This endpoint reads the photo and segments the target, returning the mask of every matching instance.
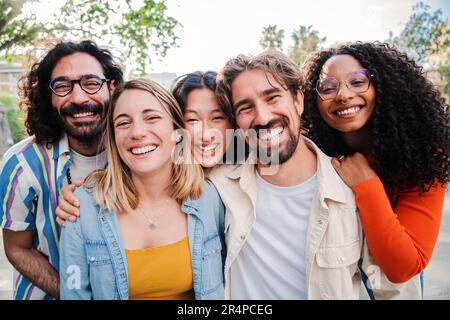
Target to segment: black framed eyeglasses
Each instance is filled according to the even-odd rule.
[[[318,80],[316,84],[316,90],[320,98],[324,101],[334,99],[337,95],[340,89],[341,82],[344,82],[347,88],[353,92],[358,93],[362,93],[366,92],[369,88],[371,83],[371,79],[374,75],[369,73],[369,71],[365,69],[354,71],[347,75],[344,81],[338,81],[336,78],[330,77],[323,78]]]
[[[50,81],[49,86],[52,92],[56,95],[60,97],[64,97],[71,93],[74,87],[75,83],[78,83],[81,89],[88,94],[92,95],[100,91],[104,83],[110,82],[110,79],[103,79],[96,75],[90,74],[86,75],[82,75],[79,79],[71,80],[67,77],[59,77],[55,78]]]

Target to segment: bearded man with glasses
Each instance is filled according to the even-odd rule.
[[[103,129],[103,118],[114,88],[123,81],[123,74],[119,66],[114,63],[111,53],[107,50],[99,48],[93,41],[83,41],[78,43],[62,42],[51,49],[41,61],[34,64],[28,74],[22,78],[20,84],[21,106],[26,112],[25,124],[29,137],[13,146],[5,155],[0,166],[0,226],[3,230],[4,243],[6,256],[14,268],[14,299],[59,299],[59,242],[60,230],[56,220],[55,212],[61,188],[75,180],[82,179],[95,169],[103,168],[107,161],[100,139]]]

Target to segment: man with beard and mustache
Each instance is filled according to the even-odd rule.
[[[32,66],[30,71],[21,81],[21,106],[26,112],[25,125],[30,136],[12,147],[5,155],[0,167],[0,225],[3,230],[5,253],[14,268],[14,299],[48,299],[59,298],[59,242],[60,230],[56,220],[55,212],[60,191],[63,186],[84,178],[91,172],[106,165],[106,155],[101,142],[104,115],[114,88],[123,81],[123,75],[119,66],[115,64],[109,51],[99,48],[93,41],[83,41],[78,43],[68,42],[61,42],[48,52],[43,59]]]
[[[301,116],[304,106],[300,71],[297,65],[284,54],[274,51],[268,51],[254,57],[242,55],[228,61],[219,74],[217,80],[217,92],[220,103],[234,116],[237,125],[252,150],[259,150],[251,153],[243,165],[222,165],[212,171],[209,176],[217,188],[226,207],[225,228],[227,255],[225,266],[225,297],[231,299],[360,299],[361,279],[366,286],[371,298],[393,299],[397,298],[414,299],[421,298],[420,287],[417,280],[398,285],[390,283],[371,257],[364,239],[352,190],[346,186],[332,166],[330,157],[326,156],[315,144],[302,135]]]

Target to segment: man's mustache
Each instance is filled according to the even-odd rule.
[[[87,104],[80,105],[74,104],[70,104],[66,107],[62,108],[60,112],[61,116],[71,116],[75,115],[73,114],[90,112],[95,113],[102,112],[103,108],[100,104],[96,104],[86,103]]]
[[[277,118],[273,119],[270,121],[265,125],[255,125],[250,128],[259,136],[260,129],[261,130],[268,130],[278,124],[280,124],[284,127],[287,127],[289,123],[289,121],[287,117],[285,116],[284,116]]]

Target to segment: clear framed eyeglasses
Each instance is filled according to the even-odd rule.
[[[366,92],[369,88],[371,84],[371,79],[374,74],[370,74],[368,70],[364,69],[361,70],[354,71],[348,74],[344,81],[339,81],[335,78],[331,77],[322,78],[317,81],[316,86],[316,90],[320,98],[324,101],[334,99],[337,95],[340,89],[341,82],[345,83],[346,87],[353,92],[358,93],[362,93]]]

